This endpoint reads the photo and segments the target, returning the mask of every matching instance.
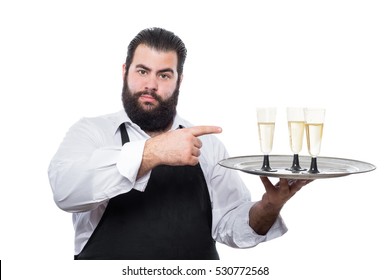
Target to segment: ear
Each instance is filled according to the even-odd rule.
[[[123,81],[125,79],[126,69],[126,65],[125,62],[122,66],[122,75]]]

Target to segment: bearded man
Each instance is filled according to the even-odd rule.
[[[194,126],[179,116],[176,111],[187,51],[181,39],[173,33],[161,28],[151,28],[140,31],[129,45],[126,61],[123,66],[123,83],[122,98],[124,110],[108,115],[91,118],[83,118],[71,127],[50,164],[48,174],[56,204],[63,210],[72,213],[75,232],[74,259],[182,259],[219,259],[215,241],[237,248],[248,248],[282,235],[287,231],[280,214],[283,205],[303,186],[310,181],[298,180],[293,182],[282,179],[274,185],[265,177],[260,177],[266,191],[260,201],[251,201],[250,193],[236,172],[219,166],[218,162],[229,156],[222,143],[213,135],[222,131],[218,126]]]

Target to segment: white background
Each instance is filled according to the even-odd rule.
[[[327,109],[321,155],[357,159],[375,164],[378,168],[373,172],[334,179],[318,180],[300,191],[283,209],[282,214],[290,231],[282,237],[251,249],[240,250],[219,246],[221,262],[182,263],[193,267],[230,265],[241,266],[269,266],[271,271],[268,279],[350,279],[356,278],[389,279],[388,263],[389,251],[389,184],[385,176],[389,158],[388,109],[390,62],[390,10],[387,1],[333,1],[155,1],[25,1],[0,1],[0,95],[1,132],[0,256],[4,279],[35,279],[47,276],[57,279],[124,279],[120,269],[134,262],[88,262],[81,264],[73,262],[73,232],[71,214],[63,212],[55,206],[47,176],[48,165],[69,127],[81,117],[105,114],[121,109],[121,68],[129,41],[144,27],[159,26],[174,31],[186,43],[188,53],[178,110],[181,115],[195,124],[219,125],[225,130],[219,137],[225,144],[232,156],[259,154],[255,107],[270,105],[279,107],[273,154],[290,154],[284,110],[288,106],[321,106]],[[259,199],[264,191],[258,177],[241,173],[255,199]],[[141,263],[152,268],[164,263]],[[175,266],[177,262],[167,262],[167,266]],[[210,276],[196,279],[216,279]]]

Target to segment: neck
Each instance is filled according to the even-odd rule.
[[[149,135],[152,138],[167,132],[171,129],[173,122],[171,122],[167,127],[166,129],[158,131],[145,131],[145,133]]]

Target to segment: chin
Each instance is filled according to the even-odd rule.
[[[144,103],[142,104],[141,105],[142,109],[144,109],[146,111],[153,111],[156,107],[156,105],[151,103]]]

